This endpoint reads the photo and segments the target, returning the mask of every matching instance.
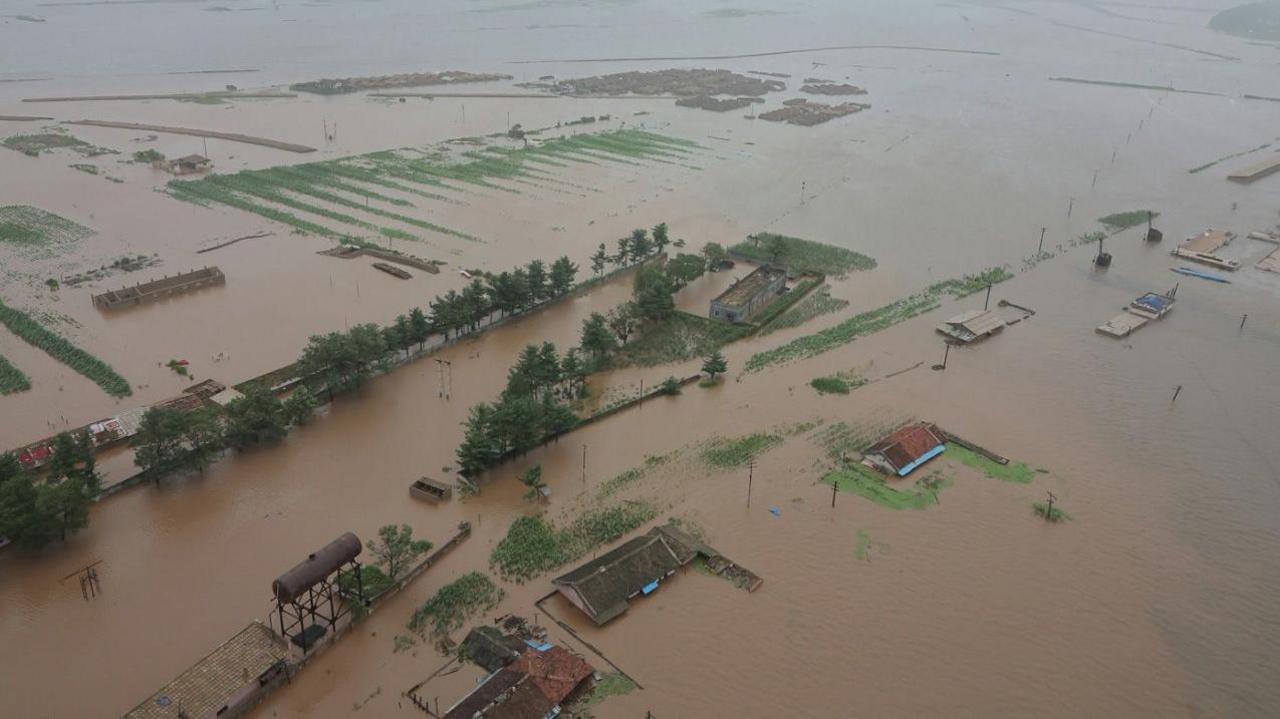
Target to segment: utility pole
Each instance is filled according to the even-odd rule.
[[[989,301],[993,285],[989,283],[987,287],[986,297],[984,301],[984,310],[989,310]]]
[[[751,498],[753,477],[754,459],[749,462],[749,478],[748,485],[747,506],[749,509]]]
[[[451,380],[451,362],[437,358],[434,360],[437,362],[439,379],[439,392],[438,396],[448,398],[450,393],[446,386],[445,375],[446,366],[448,366]],[[451,385],[451,381],[448,383]]]
[[[831,507],[834,508],[835,507],[836,499],[838,488],[838,480],[833,477],[832,482],[832,490]]]
[[[586,486],[586,474],[587,452],[587,446],[585,443],[582,447],[582,477],[583,485]]]
[[[1070,219],[1072,212],[1074,204],[1074,198],[1070,198],[1068,211],[1067,214],[1067,218]]]
[[[1047,493],[1047,504],[1046,521],[1052,521],[1053,515],[1053,505],[1056,500],[1056,497],[1051,491]]]
[[[1180,392],[1182,388],[1182,385],[1178,385],[1175,389],[1174,395],[1171,400],[1171,403],[1176,401]]]
[[[1247,313],[1242,316],[1242,318],[1239,329],[1243,329],[1244,326],[1248,316]]]
[[[1046,227],[1042,227],[1037,255],[1037,259],[1041,258],[1043,254],[1043,244],[1045,236],[1047,229]]]
[[[805,193],[806,181],[802,179],[801,187],[800,200],[799,204],[803,205],[805,198]]]

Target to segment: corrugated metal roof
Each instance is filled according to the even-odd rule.
[[[944,444],[941,434],[931,423],[917,422],[902,427],[866,450],[865,454],[877,454],[881,456],[897,470],[910,465],[938,446]]]
[[[989,311],[975,311],[972,316],[960,322],[965,328],[976,335],[980,336],[994,332],[1000,329],[1004,326],[1004,321],[994,313]]]

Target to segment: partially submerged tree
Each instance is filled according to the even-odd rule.
[[[727,372],[727,361],[721,352],[717,350],[710,356],[704,359],[702,367],[702,372],[706,373],[710,381],[715,381],[717,375]]]
[[[271,391],[256,383],[245,388],[244,395],[231,401],[226,407],[226,441],[229,446],[242,451],[258,445],[277,443],[286,435],[288,422],[282,404]]]
[[[583,323],[580,345],[583,349],[591,354],[594,359],[598,359],[610,352],[616,346],[614,337],[607,325],[606,317],[598,313],[592,313]]]
[[[290,425],[299,426],[306,424],[312,417],[315,409],[318,405],[318,401],[309,388],[304,385],[295,390],[287,399],[282,402],[282,415],[285,422]]]
[[[661,267],[645,266],[637,273],[634,290],[634,302],[640,316],[647,320],[658,321],[667,319],[674,311],[674,302],[673,295],[675,288],[671,279]]]
[[[539,501],[545,498],[544,491],[547,485],[542,478],[543,471],[541,465],[535,465],[521,474],[520,481],[528,488],[523,498],[530,501]]]
[[[406,524],[401,524],[398,529],[395,525],[385,525],[379,529],[379,539],[371,540],[367,546],[376,564],[384,567],[389,578],[396,581],[406,571],[419,556],[432,548],[431,542],[424,540],[414,540],[412,528]]]

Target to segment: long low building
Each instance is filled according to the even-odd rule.
[[[735,283],[710,303],[710,317],[733,323],[743,323],[772,303],[785,288],[786,278],[786,270],[767,265],[763,265]]]
[[[1005,321],[995,313],[989,310],[974,309],[953,317],[937,327],[937,331],[964,343],[971,343],[998,333],[1004,329]]]

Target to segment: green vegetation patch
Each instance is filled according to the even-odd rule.
[[[390,578],[382,569],[375,565],[365,565],[360,568],[360,574],[365,598],[371,600],[383,593],[395,585],[395,581]],[[345,596],[354,597],[356,588],[355,576],[351,573],[343,573],[340,582],[340,588]]]
[[[749,237],[747,241],[731,246],[728,251],[738,256],[758,262],[775,262],[786,265],[790,270],[842,277],[852,271],[869,270],[876,267],[876,261],[872,258],[848,249],[809,240],[764,232]]]
[[[868,551],[871,545],[871,536],[863,530],[858,530],[857,535],[857,539],[855,549],[855,557],[860,560],[866,560],[868,555]]]
[[[0,245],[6,245],[25,250],[41,250],[45,255],[66,247],[94,235],[93,231],[67,219],[31,206],[20,205],[0,206]]]
[[[842,469],[827,473],[821,480],[822,484],[834,485],[840,491],[859,495],[883,507],[896,510],[907,509],[923,509],[938,503],[937,492],[951,484],[952,480],[936,472],[925,475],[911,484],[902,481],[903,488],[891,487],[883,478],[872,470],[860,464],[851,464]]]
[[[836,394],[847,395],[852,390],[865,384],[865,380],[855,377],[850,379],[840,375],[829,376],[816,378],[810,381],[810,385],[820,394]]]
[[[597,497],[601,499],[608,497],[634,483],[648,474],[653,468],[666,463],[675,453],[673,453],[646,457],[643,465],[639,467],[634,467],[622,472],[601,484],[597,492]]]
[[[761,329],[758,334],[762,336],[778,330],[799,326],[819,316],[843,310],[849,305],[849,301],[831,297],[829,287],[823,286],[814,291],[793,306],[789,308],[770,323],[762,325]]]
[[[13,365],[4,357],[0,355],[0,395],[6,395],[18,392],[29,390],[31,386],[29,380],[25,374]]]
[[[1158,212],[1147,210],[1136,210],[1124,212],[1115,213],[1099,218],[1098,222],[1114,231],[1118,231],[1146,223],[1149,218],[1153,219],[1159,216]]]
[[[479,613],[493,609],[501,602],[505,594],[487,575],[477,572],[471,572],[444,586],[414,612],[408,624],[410,630],[422,635],[430,631],[431,636],[442,637],[459,628],[469,619]]]
[[[628,694],[636,689],[636,685],[622,673],[610,673],[602,676],[594,682],[590,693],[567,707],[566,716],[577,717],[581,719],[588,719],[593,716],[592,708],[602,703],[610,697]]]
[[[1024,463],[1011,461],[1007,466],[999,464],[973,451],[954,443],[948,443],[946,451],[944,456],[958,461],[967,466],[981,471],[989,478],[1028,485],[1036,475],[1036,471]]]
[[[75,163],[68,166],[74,169],[92,175],[99,175],[99,170],[96,165],[84,163]]]
[[[814,356],[851,342],[860,337],[880,331],[906,320],[937,308],[940,304],[936,296],[925,292],[855,316],[839,324],[810,335],[798,338],[782,346],[752,355],[745,364],[745,371],[750,372],[758,371],[770,365]]]
[[[719,438],[712,441],[701,451],[701,459],[710,466],[721,469],[729,469],[744,466],[765,452],[782,443],[782,437],[769,433],[757,433],[733,439]]]
[[[657,516],[657,508],[646,502],[628,501],[611,507],[592,509],[585,512],[564,528],[557,528],[540,516],[522,517],[515,520],[504,537],[493,550],[489,563],[504,579],[522,582],[532,577],[578,559],[599,546],[615,541]]]
[[[785,294],[768,305],[763,312],[753,318],[751,322],[759,328],[764,328],[802,299],[820,283],[815,279],[806,279],[798,283]]]
[[[1041,502],[1034,502],[1032,505],[1033,511],[1036,515],[1046,519],[1051,522],[1060,522],[1069,521],[1073,518],[1070,514],[1056,506],[1050,507],[1047,503]]]
[[[860,337],[877,332],[939,307],[941,297],[946,293],[960,299],[1013,276],[1000,266],[980,273],[943,281],[930,286],[926,291],[867,312],[861,313],[832,327],[796,339],[782,346],[754,354],[747,362],[745,368],[747,372],[754,372],[770,365],[814,356],[851,342]]]
[[[747,327],[734,325],[676,310],[668,319],[646,324],[641,335],[618,350],[611,359],[614,367],[623,367],[632,365],[651,366],[708,356],[721,347],[749,335],[751,330]]]
[[[21,339],[42,350],[78,373],[93,381],[109,394],[118,397],[131,395],[129,383],[116,373],[109,365],[74,345],[64,338],[40,325],[37,321],[22,311],[9,307],[0,300],[0,322]]]
[[[94,157],[107,154],[118,154],[113,150],[92,145],[65,132],[44,132],[11,136],[0,142],[3,146],[33,157],[38,156],[43,152],[58,149],[71,149],[80,154],[90,157]]]

